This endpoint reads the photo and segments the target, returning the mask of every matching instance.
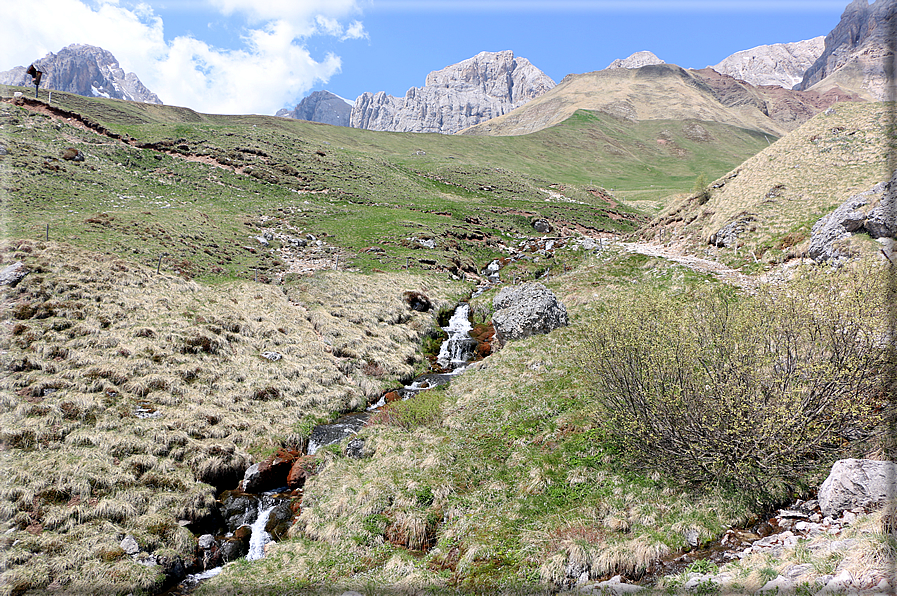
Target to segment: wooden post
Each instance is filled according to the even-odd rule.
[[[164,256],[164,252],[163,254],[160,254],[159,259],[157,266],[157,274],[161,273],[160,272],[161,264]]]
[[[258,268],[256,265],[255,270],[255,282],[259,281],[258,280]]]
[[[52,91],[49,91],[48,98],[48,104],[49,106],[52,102]]]
[[[410,269],[410,257],[406,257],[406,269]]]
[[[337,270],[338,270],[339,264],[339,256],[337,253],[335,260],[335,264],[334,269]]]
[[[49,235],[50,225],[48,222],[46,225],[46,238],[47,242],[49,239]]]

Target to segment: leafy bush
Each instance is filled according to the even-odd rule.
[[[433,425],[442,420],[442,406],[445,399],[445,392],[440,388],[420,392],[409,399],[392,402],[377,412],[371,420],[371,424],[382,424],[396,426],[409,430],[419,426]]]
[[[880,420],[886,401],[880,383],[888,357],[886,336],[887,302],[879,274],[867,272],[863,275],[846,272],[803,279],[782,290],[762,289],[752,296],[738,297],[718,291],[692,296],[669,296],[656,292],[619,300],[589,329],[578,359],[592,385],[605,431],[620,443],[630,465],[642,471],[665,471],[687,482],[716,482],[772,494],[782,487],[798,487],[805,475],[857,440],[865,438]]]

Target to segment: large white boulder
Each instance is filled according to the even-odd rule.
[[[820,488],[818,498],[822,513],[827,516],[835,516],[843,511],[859,507],[874,507],[883,503],[894,496],[897,491],[897,466],[894,462],[863,459],[846,459],[836,461],[829,475]]]

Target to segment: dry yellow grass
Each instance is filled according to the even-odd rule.
[[[280,286],[242,282],[211,287],[154,272],[136,264],[50,242],[23,241],[1,247],[2,265],[22,260],[32,272],[14,288],[4,288],[0,340],[0,442],[0,532],[6,553],[1,594],[52,586],[75,590],[91,581],[108,590],[148,589],[157,584],[160,575],[117,551],[121,535],[131,532],[148,553],[167,547],[183,556],[192,554],[196,540],[178,521],[200,519],[215,501],[215,486],[232,489],[251,460],[266,456],[293,435],[307,433],[314,421],[363,406],[386,385],[413,372],[421,338],[435,324],[433,315],[411,311],[401,300],[404,290],[423,291],[439,306],[463,288],[447,280],[408,275],[361,276],[345,272],[320,274]],[[268,350],[283,355],[277,362],[261,357]]]
[[[830,113],[819,114],[711,185],[722,187],[711,190],[711,199],[701,206],[694,197],[674,203],[659,216],[652,227],[644,231],[644,235],[663,242],[694,236],[697,242],[706,246],[708,239],[728,223],[744,219],[746,230],[739,238],[742,262],[752,262],[751,251],[757,256],[780,261],[787,256],[800,254],[808,242],[811,225],[850,197],[890,178],[887,129],[893,105],[885,103],[843,103],[835,105]],[[726,255],[733,252],[734,248],[724,251]]]

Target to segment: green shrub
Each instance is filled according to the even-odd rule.
[[[445,393],[441,386],[435,389],[423,391],[408,399],[394,402],[381,409],[371,420],[371,424],[385,424],[399,427],[409,430],[419,426],[435,425],[442,419],[442,406],[445,399]]]
[[[800,280],[781,290],[762,289],[752,296],[738,297],[718,291],[691,296],[670,296],[656,292],[618,300],[587,332],[578,360],[592,386],[605,431],[620,443],[628,463],[641,471],[666,471],[686,482],[715,482],[765,492],[798,487],[806,474],[854,441],[867,437],[880,418],[885,402],[880,383],[886,362],[886,299],[879,274],[845,272]]]

